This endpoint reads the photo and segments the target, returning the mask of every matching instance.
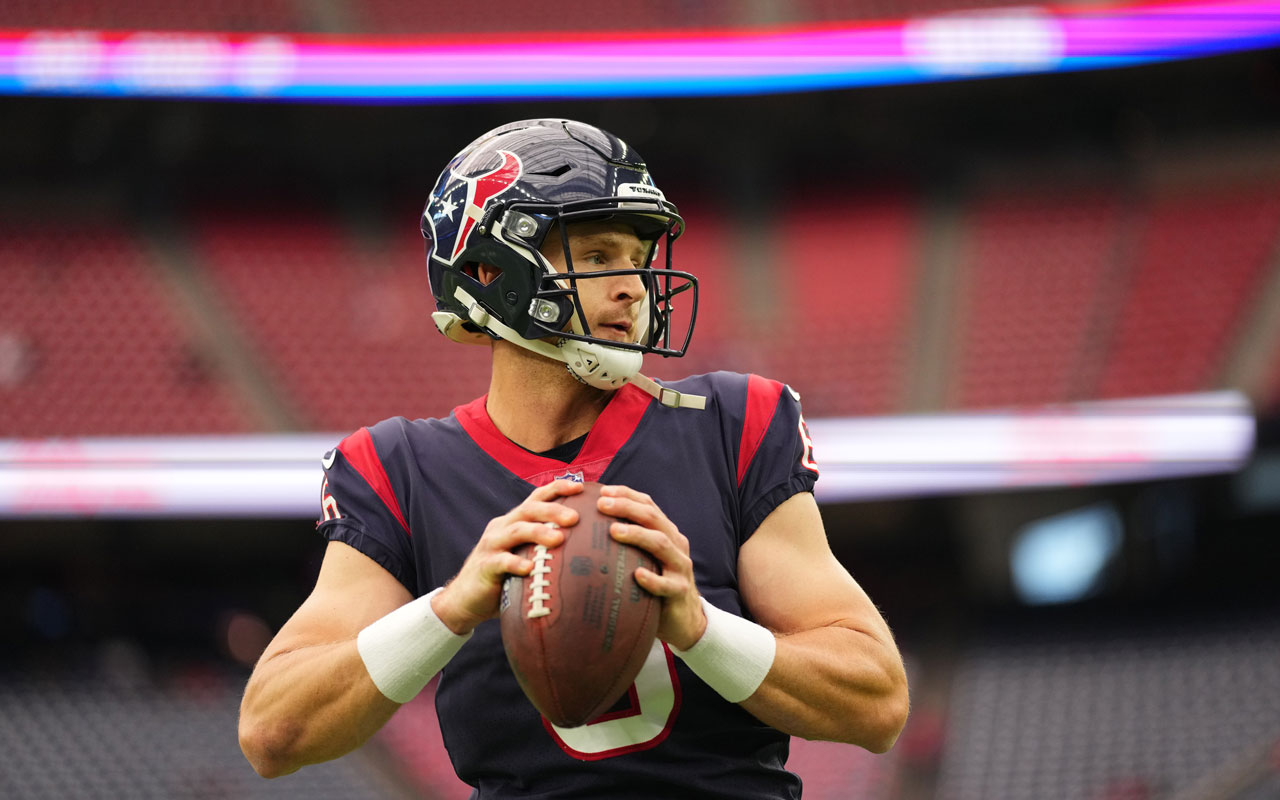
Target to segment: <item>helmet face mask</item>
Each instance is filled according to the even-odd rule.
[[[534,326],[545,336],[560,336],[581,341],[602,342],[609,346],[678,358],[686,351],[696,319],[697,281],[691,274],[674,269],[671,262],[672,244],[682,231],[682,221],[674,216],[660,224],[651,217],[613,214],[603,217],[570,211],[558,214],[559,225],[551,232],[563,254],[565,269],[557,272],[549,263],[541,276],[531,311]],[[578,286],[588,281],[617,278],[636,275],[644,286],[644,295],[631,342],[597,338],[590,329],[589,316],[583,306]],[[647,247],[647,261],[639,267],[583,270],[575,269],[570,238],[575,222],[621,222],[629,226]],[[677,317],[679,330],[673,338],[672,320],[676,307],[674,299],[689,292],[680,302],[690,308],[687,318]]]
[[[624,142],[597,128],[565,120],[532,120],[503,126],[479,138],[455,158],[443,172],[423,212],[422,230],[426,239],[429,278],[438,309],[434,316],[441,331],[455,340],[481,342],[499,337],[524,345],[540,339],[581,342],[575,351],[600,352],[600,348],[635,352],[636,370],[644,352],[678,358],[687,350],[696,316],[697,278],[672,267],[672,245],[683,231],[683,220],[654,184],[643,162]],[[631,342],[594,336],[578,290],[585,281],[615,278],[635,274],[646,290]],[[630,269],[575,270],[569,240],[576,222],[626,223],[648,247],[648,261]],[[564,268],[558,271],[543,254],[552,246],[564,250]],[[476,275],[475,264],[488,264],[498,271],[497,277],[486,283]],[[681,316],[674,315],[676,296],[680,302]]]

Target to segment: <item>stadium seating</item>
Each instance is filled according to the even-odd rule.
[[[1271,265],[1280,237],[1280,186],[1272,181],[1169,191],[1153,198],[1142,232],[1126,302],[1119,312],[1098,391],[1101,397],[1137,396],[1197,390],[1213,386],[1222,362],[1265,272]]]
[[[5,0],[0,6],[0,28],[75,29],[117,30],[267,32],[303,31],[313,29],[307,16],[299,12],[305,5],[288,0],[202,0],[198,2],[176,3],[165,0],[133,0],[123,3],[112,0],[60,0],[54,3],[43,0]]]
[[[239,432],[252,427],[244,404],[217,370],[216,361],[197,344],[182,322],[183,312],[158,278],[160,271],[141,238],[118,225],[84,220],[71,227],[43,221],[12,221],[0,228],[0,274],[4,281],[4,310],[0,322],[0,436],[15,437]]]
[[[1040,188],[991,191],[967,203],[965,227],[967,242],[961,266],[961,288],[955,306],[958,347],[953,364],[952,405],[970,408],[996,407],[1084,399],[1097,320],[1116,306],[1113,297],[1122,290],[1118,246],[1121,235],[1121,204],[1115,192],[1104,189],[1056,191]]]
[[[10,300],[0,328],[0,436],[28,436],[241,432],[267,428],[221,350],[211,351],[184,300],[170,289],[165,273],[188,269],[232,326],[248,351],[297,428],[340,432],[392,415],[437,416],[488,390],[488,356],[483,348],[454,346],[434,332],[420,238],[414,230],[356,230],[330,209],[286,213],[208,209],[190,212],[176,257],[131,227],[87,220],[68,230],[42,219],[8,225],[0,242],[0,265]],[[1280,234],[1280,192],[1272,184],[1247,184],[1202,191],[1165,191],[1137,205],[1114,189],[988,189],[952,209],[960,222],[950,328],[931,334],[946,338],[944,408],[981,408],[1206,390],[1217,383],[1273,261]],[[906,383],[919,368],[922,322],[913,317],[932,287],[923,283],[922,254],[931,232],[913,195],[891,189],[858,197],[812,196],[786,199],[776,227],[745,235],[744,222],[705,197],[681,204],[690,230],[677,244],[675,264],[700,276],[699,319],[689,355],[680,360],[646,359],[646,372],[662,379],[721,369],[766,374],[800,390],[809,417],[899,412],[907,401]],[[1261,389],[1260,406],[1280,389]]]
[[[309,768],[282,780],[267,782],[254,773],[238,748],[235,733],[244,676],[220,668],[191,664],[163,669],[152,666],[135,646],[119,642],[103,646],[104,659],[92,653],[82,660],[81,673],[35,668],[4,672],[0,677],[0,747],[5,754],[0,773],[0,795],[7,800],[98,800],[115,797],[136,800],[171,800],[175,798],[241,798],[245,800],[327,800],[399,797],[367,761],[356,757]],[[100,668],[112,663],[133,663],[136,669]]]
[[[906,16],[918,16],[1010,6],[997,0],[911,0],[907,2],[892,0],[805,0],[792,4],[791,14],[799,21],[834,22],[846,20],[873,20],[896,19]]]
[[[345,431],[399,414],[411,418],[442,415],[487,390],[488,356],[486,349],[457,346],[441,338],[430,319],[432,305],[423,265],[421,237],[412,229],[402,237],[373,237],[371,244],[361,248],[353,234],[342,231],[337,215],[319,213],[263,217],[247,214],[204,214],[195,225],[195,253],[219,291],[228,313],[241,325],[287,401],[308,430]]]
[[[496,33],[523,31],[609,31],[626,32],[680,29],[723,29],[883,20],[1001,6],[997,0],[912,0],[906,3],[887,0],[805,0],[801,2],[754,4],[727,1],[655,0],[646,3],[604,4],[577,0],[535,5],[507,0],[487,5],[485,14],[476,15],[465,5],[435,5],[428,16],[423,14],[421,5],[407,0],[363,0],[358,3],[348,1],[344,11],[358,29],[376,32],[425,34]]]
[[[144,0],[122,3],[109,0],[5,0],[0,5],[0,28],[256,32],[358,32],[420,35],[495,34],[536,31],[610,31],[625,32],[698,28],[709,29],[890,19],[998,6],[997,0],[914,0],[906,4],[887,0],[809,0],[785,4],[745,4],[725,1],[657,0],[648,3],[604,4],[575,0],[537,5],[506,0],[487,4],[481,15],[465,3],[433,4],[428,8],[409,0],[335,0],[321,5],[290,0],[203,0],[187,3]]]
[[[681,215],[686,220],[687,231],[676,243],[673,253],[673,268],[693,273],[698,279],[699,301],[694,335],[687,355],[679,360],[647,356],[644,373],[653,377],[671,379],[722,369],[736,351],[744,346],[741,336],[753,326],[753,320],[743,314],[734,294],[740,290],[738,265],[735,260],[732,221],[708,208],[705,203],[681,201]],[[676,315],[688,314],[688,304],[676,299]]]
[[[754,245],[733,217],[714,213],[712,204],[681,203],[690,232],[677,243],[677,265],[698,275],[700,295],[697,329],[688,355],[679,361],[650,358],[645,367],[654,377],[667,378],[723,369],[763,374],[789,383],[805,396],[806,413],[812,416],[888,412],[898,401],[907,348],[908,318],[915,288],[916,207],[906,194],[887,193],[863,198],[809,196],[788,201],[778,228],[764,233],[772,256],[751,258],[740,249]]]
[[[805,413],[811,417],[891,412],[901,400],[903,379],[909,354],[910,314],[914,300],[920,232],[915,200],[906,193],[887,191],[882,194],[861,197],[809,196],[791,198],[775,232],[777,261],[771,282],[774,291],[772,315],[762,316],[769,321],[743,332],[766,359],[759,371],[788,383],[805,397]]]
[[[1230,617],[1215,619],[1173,620],[1141,630],[1135,626],[1091,624],[1089,629],[1008,629],[974,646],[961,662],[953,686],[945,756],[942,762],[937,796],[949,800],[1019,800],[1030,797],[1052,797],[1061,800],[1103,800],[1107,798],[1170,797],[1240,756],[1276,740],[1280,715],[1280,629],[1273,618]]]
[[[1272,415],[1280,415],[1280,348],[1277,348],[1275,362],[1272,366],[1270,374],[1270,380],[1264,400],[1260,411]]]
[[[474,8],[464,3],[431,5],[430,13],[425,13],[422,4],[406,0],[364,0],[348,5],[347,12],[359,29],[371,32],[407,33],[421,35],[465,33],[500,33],[550,31],[628,31],[725,25],[735,22],[733,10],[685,0],[657,0],[645,3],[617,3],[603,4],[583,1],[546,4],[532,4],[509,0],[487,4],[483,14],[476,14]]]

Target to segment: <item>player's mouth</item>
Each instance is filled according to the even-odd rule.
[[[633,325],[629,320],[617,320],[615,321],[599,323],[596,328],[601,335],[616,339],[620,341],[631,341]]]

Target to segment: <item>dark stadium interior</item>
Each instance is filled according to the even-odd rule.
[[[897,631],[914,683],[915,714],[897,750],[877,762],[839,753],[847,770],[824,773],[820,757],[806,761],[813,798],[1259,798],[1280,796],[1280,545],[1280,344],[1239,324],[1280,306],[1280,52],[1264,51],[1129,69],[772,96],[422,105],[360,105],[7,97],[0,102],[0,274],[21,290],[0,302],[0,334],[24,335],[19,366],[0,372],[0,437],[347,430],[392,414],[435,416],[484,391],[484,354],[446,352],[431,327],[416,215],[441,166],[468,137],[509,119],[557,114],[614,129],[643,153],[669,196],[719,238],[688,239],[708,261],[710,298],[687,368],[788,371],[813,416],[913,413],[1222,389],[1245,391],[1258,414],[1257,462],[1241,475],[830,505],[823,509],[832,546]],[[235,704],[253,658],[312,585],[323,547],[311,519],[0,519],[0,742],[29,766],[0,766],[0,797],[456,797],[431,757],[406,754],[428,712],[417,706],[362,755],[271,784],[257,783],[233,747]],[[1036,321],[1020,321],[978,295],[1006,282],[998,258],[967,263],[971,282],[937,303],[964,309],[946,329],[920,320],[936,270],[895,278],[890,259],[875,290],[897,305],[869,318],[856,281],[839,282],[845,220],[872,208],[895,257],[927,247],[951,220],[996,249],[1069,226],[1081,264],[1110,244],[1089,243],[1143,208],[1159,238],[1178,235],[1182,208],[1221,232],[1137,245],[1118,289],[1033,284]],[[1124,522],[1124,542],[1088,598],[1062,605],[1027,606],[1010,586],[1009,549],[1024,524],[1094,503],[1112,507]],[[1125,325],[1145,313],[1163,325],[1161,284],[1190,276],[1189,293],[1217,291],[1220,301],[1188,336],[1150,343]],[[395,324],[335,358],[337,376],[317,369],[330,325],[347,325],[360,304],[381,304]],[[1202,235],[1229,236],[1237,254],[1170,277],[1158,270],[1166,253],[1191,252]],[[218,745],[181,776],[163,779],[154,750],[181,736]],[[1036,713],[1046,746],[1033,752],[1006,725]],[[844,369],[804,362],[799,351],[856,350]],[[71,750],[58,777],[36,778],[34,765]],[[1114,704],[1072,702],[1088,684],[1115,694]],[[1064,296],[1120,310],[1073,317]],[[790,317],[809,298],[825,311],[821,325]],[[311,306],[369,285],[371,294],[342,307]],[[42,247],[44,272],[19,273],[22,254]],[[1257,210],[1257,230],[1239,223],[1241,203]],[[1167,719],[1151,710],[1163,702],[1180,709]],[[1027,345],[1004,346],[1011,328]],[[661,364],[660,378],[687,367]]]
[[[98,188],[147,210],[169,209],[172,199],[191,203],[239,200],[241,186],[273,192],[296,203],[299,198],[335,205],[391,204],[403,193],[415,199],[454,150],[456,141],[510,119],[552,114],[586,116],[604,126],[630,130],[635,144],[668,183],[725,187],[716,191],[727,196],[736,185],[794,190],[810,187],[864,189],[870,181],[908,182],[925,188],[962,187],[982,172],[1033,167],[1058,175],[1065,170],[1122,175],[1169,149],[1197,153],[1266,140],[1280,122],[1280,55],[1264,51],[1126,69],[820,92],[737,97],[541,101],[517,103],[390,105],[7,98],[4,143],[7,191]]]

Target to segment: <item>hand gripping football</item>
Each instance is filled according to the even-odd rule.
[[[509,664],[526,695],[542,715],[559,727],[576,727],[606,713],[630,687],[646,659],[656,635],[662,602],[639,586],[633,575],[639,565],[659,572],[660,566],[648,552],[612,539],[609,525],[617,519],[597,511],[600,483],[587,482],[582,493],[557,499],[579,513],[578,523],[564,530],[565,540],[554,549],[528,543],[516,551],[536,564],[529,577],[510,575],[505,582],[501,602],[501,632]]]

